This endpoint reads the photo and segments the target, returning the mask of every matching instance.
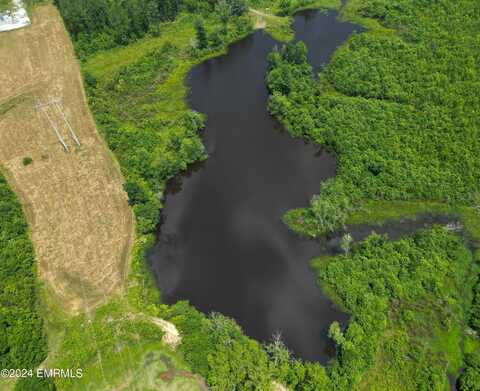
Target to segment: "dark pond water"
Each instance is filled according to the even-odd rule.
[[[344,323],[348,317],[336,309],[321,292],[308,265],[310,259],[320,254],[320,243],[299,238],[289,231],[281,221],[282,215],[291,208],[306,206],[311,196],[318,192],[321,181],[335,175],[336,162],[333,156],[301,141],[292,139],[269,115],[266,108],[268,94],[265,87],[266,57],[277,42],[261,31],[257,32],[230,47],[228,55],[210,60],[194,68],[188,78],[191,89],[190,104],[195,110],[205,113],[208,118],[204,135],[204,141],[210,156],[206,162],[194,166],[187,173],[170,184],[156,246],[148,256],[165,301],[172,303],[180,299],[187,299],[200,310],[205,312],[216,311],[235,318],[248,335],[260,341],[269,340],[274,332],[279,331],[288,347],[298,356],[308,360],[326,361],[333,355],[333,348],[326,335],[329,324],[336,319]],[[337,21],[335,13],[323,14],[313,10],[296,15],[294,25],[297,38],[305,41],[309,49],[309,60],[316,69],[327,62],[334,51],[358,27]]]
[[[346,232],[350,233],[354,241],[359,241],[364,239],[373,233],[382,234],[386,234],[390,240],[397,240],[404,236],[435,225],[442,225],[456,231],[462,231],[459,220],[454,216],[431,214],[418,215],[415,219],[410,219],[406,218],[398,221],[390,221],[380,225],[371,224],[353,225],[346,227],[345,232],[336,232],[328,237],[323,238],[319,240],[322,250],[322,254],[334,255],[341,253],[340,242],[343,235]]]

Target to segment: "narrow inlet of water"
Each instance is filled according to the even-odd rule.
[[[322,181],[335,175],[336,163],[334,157],[315,146],[291,138],[267,112],[268,93],[265,84],[267,56],[277,43],[261,30],[230,46],[228,54],[202,63],[191,71],[188,82],[191,89],[190,104],[192,108],[207,115],[204,142],[209,153],[209,160],[192,167],[188,172],[170,183],[156,245],[148,256],[165,302],[172,303],[185,298],[203,312],[220,312],[235,319],[248,335],[260,341],[269,341],[274,332],[280,332],[285,343],[297,356],[307,360],[325,362],[333,356],[334,349],[327,336],[328,326],[335,320],[345,323],[347,315],[339,311],[317,286],[313,272],[309,269],[309,260],[321,254],[321,246],[315,241],[301,239],[288,230],[280,218],[289,209],[306,206],[311,196],[318,192]],[[304,11],[295,16],[294,27],[297,40],[304,40],[309,50],[308,59],[315,69],[328,62],[335,49],[345,41],[358,26],[338,21],[335,12]]]

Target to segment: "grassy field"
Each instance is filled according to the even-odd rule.
[[[105,51],[100,52],[88,58],[83,68],[95,77],[100,79],[109,75],[112,75],[120,69],[133,63],[144,55],[156,48],[160,47],[167,42],[174,40],[175,44],[180,47],[185,47],[190,44],[191,40],[194,39],[194,30],[191,16],[185,15],[174,22],[166,23],[162,25],[162,34],[158,37],[146,37],[124,47],[120,47]]]
[[[83,375],[82,379],[56,379],[57,390],[78,390],[93,389],[101,391],[124,390],[141,391],[151,389],[197,391],[207,390],[202,379],[192,374],[184,360],[166,343],[163,328],[158,325],[153,317],[140,312],[123,299],[114,300],[90,313],[82,314],[72,318],[66,314],[62,315],[62,311],[44,297],[46,323],[50,344],[50,354],[44,366],[56,368],[83,368]]]
[[[134,223],[122,185],[123,180],[117,164],[99,136],[86,104],[79,67],[73,53],[72,45],[54,6],[40,6],[34,10],[32,27],[0,35],[0,56],[5,59],[2,64],[0,102],[1,111],[0,122],[0,164],[11,184],[23,203],[30,227],[41,277],[61,305],[73,313],[103,303],[109,295],[120,292],[124,282],[133,235]],[[81,147],[77,147],[56,107],[48,107],[48,115],[62,134],[70,151],[64,152],[45,113],[34,108],[37,103],[45,103],[53,99],[60,99],[65,114],[81,142]],[[33,159],[32,165],[24,166],[21,161],[27,156]]]

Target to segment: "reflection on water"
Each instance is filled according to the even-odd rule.
[[[210,156],[208,160],[193,167],[186,176],[177,178],[170,184],[157,242],[149,258],[164,299],[170,303],[185,298],[203,312],[217,311],[236,319],[248,335],[260,341],[269,340],[274,332],[280,331],[285,343],[296,355],[309,360],[327,361],[333,354],[333,348],[326,334],[330,323],[335,320],[346,322],[347,316],[336,309],[316,285],[314,276],[309,267],[309,260],[320,253],[321,247],[318,242],[302,239],[292,234],[280,220],[288,209],[307,205],[311,196],[318,193],[320,182],[335,175],[336,164],[333,156],[301,141],[292,139],[269,115],[266,108],[268,93],[265,86],[266,59],[276,42],[260,30],[247,38],[231,46],[228,55],[207,61],[193,69],[189,77],[191,92],[190,103],[193,108],[207,115],[204,141]],[[352,24],[338,22],[335,13],[325,14],[309,11],[296,16],[294,26],[298,39],[305,40],[309,49],[309,59],[316,70],[327,61],[337,46],[346,40],[355,28]]]

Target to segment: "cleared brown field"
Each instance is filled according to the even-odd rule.
[[[117,163],[98,134],[86,102],[79,65],[75,57],[71,43],[60,16],[52,5],[35,7],[32,17],[32,27],[0,34],[0,144],[0,167],[24,205],[38,262],[39,275],[63,307],[71,313],[86,310],[104,302],[111,295],[121,292],[128,265],[128,259],[134,234],[134,219],[122,186],[123,179]],[[79,139],[81,146],[77,146],[58,108],[53,106],[48,109],[48,117],[42,109],[36,109],[35,105],[40,102],[44,103],[59,98],[65,115]],[[48,118],[56,125],[68,148],[68,153],[61,144]],[[23,166],[24,157],[32,157],[33,164]]]

